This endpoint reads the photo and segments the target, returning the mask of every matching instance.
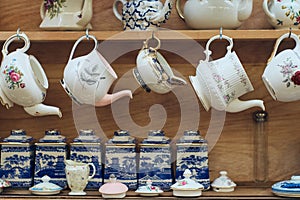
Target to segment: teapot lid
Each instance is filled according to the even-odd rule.
[[[300,176],[298,175],[293,175],[290,180],[281,181],[276,183],[272,185],[272,192],[276,194],[281,196],[285,196],[292,197],[292,196],[296,197],[300,197]]]
[[[163,193],[163,192],[159,187],[155,186],[152,185],[152,182],[149,178],[146,182],[146,185],[145,186],[141,186],[134,192],[139,193],[152,193],[156,194]]]
[[[201,184],[189,178],[193,175],[189,169],[186,169],[183,174],[183,176],[186,178],[178,180],[178,181],[170,187],[174,190],[193,190],[204,189],[204,186]]]
[[[33,137],[29,136],[27,136],[25,130],[21,129],[11,130],[11,135],[3,140],[3,142],[15,142],[24,143],[28,143],[32,141],[33,141]]]
[[[0,188],[9,187],[11,186],[10,182],[6,180],[0,179]]]
[[[100,143],[101,141],[101,139],[97,136],[96,136],[94,131],[90,129],[83,129],[79,131],[79,136],[74,139],[73,142],[78,142],[95,143]]]
[[[45,175],[41,178],[42,182],[43,183],[39,183],[28,189],[31,191],[45,192],[46,194],[46,192],[59,191],[63,189],[59,186],[55,184],[50,182],[51,178],[49,176]]]
[[[117,194],[124,193],[128,191],[128,187],[124,184],[119,182],[118,183],[114,174],[111,174],[108,183],[106,183],[99,188],[99,192],[105,194]]]
[[[39,142],[44,143],[62,143],[66,142],[66,140],[65,136],[62,136],[60,132],[61,131],[59,131],[55,129],[53,129],[45,131],[45,136],[39,140]]]
[[[216,178],[211,185],[212,187],[221,188],[232,188],[236,187],[236,185],[227,175],[227,171],[220,171],[220,177]]]
[[[165,136],[165,132],[162,130],[150,130],[148,133],[148,137],[142,141],[142,144],[168,144],[170,143],[170,139],[169,138]]]

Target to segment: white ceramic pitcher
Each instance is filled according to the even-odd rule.
[[[292,33],[287,33],[278,38],[275,44],[274,49],[269,59],[266,67],[262,76],[262,79],[271,96],[276,100],[284,102],[289,102],[293,101],[300,100],[300,59],[299,55],[300,51],[300,41],[299,36]],[[295,41],[296,45],[293,49],[286,49],[277,54],[278,47],[284,39],[288,38],[291,37]]]
[[[190,0],[186,1],[182,12],[181,7],[181,0],[176,0],[176,8],[178,13],[181,18],[185,20],[186,24],[191,28],[196,29],[218,29],[221,27],[228,29],[234,29],[240,26],[243,22],[249,18],[252,12],[253,0]]]
[[[206,59],[200,61],[196,71],[196,76],[190,76],[190,80],[201,102],[206,110],[208,111],[210,107],[212,107],[218,110],[230,112],[239,112],[247,109],[253,107],[258,106],[264,110],[265,108],[262,100],[254,100],[242,101],[237,98],[249,92],[254,90],[252,85],[239,59],[234,51],[232,51],[233,41],[230,37],[223,35],[222,38],[228,40],[229,44],[227,48],[227,52],[225,56],[217,60],[209,61],[209,58],[212,52],[209,49],[211,42],[215,40],[220,38],[220,36],[218,35],[211,38],[206,45],[205,56],[206,54]]]
[[[65,2],[59,5],[54,0],[53,3],[51,1],[46,3],[43,1],[40,8],[40,14],[43,21],[40,25],[40,28],[50,30],[79,30],[92,29],[90,22],[92,18],[93,8],[92,4],[93,0],[65,0]],[[59,11],[54,11],[49,7],[54,6],[61,8]]]
[[[282,29],[291,27],[292,28],[299,29],[300,25],[300,1],[296,0],[263,0],[263,9],[265,13],[270,24],[274,27],[278,29]]]
[[[84,192],[89,180],[90,180],[95,176],[96,172],[96,168],[94,164],[92,163],[83,163],[77,162],[70,160],[65,160],[65,165],[66,165],[65,169],[67,182],[69,187],[71,190],[71,192],[69,192],[69,195],[86,195],[86,192]],[[89,177],[90,171],[90,166],[92,170],[92,175],[90,176]]]
[[[62,118],[62,114],[59,108],[42,104],[46,96],[46,91],[48,88],[48,81],[45,73],[41,65],[35,57],[31,55],[27,55],[26,52],[30,46],[30,41],[25,33],[17,33],[8,38],[5,42],[2,49],[2,54],[3,56],[1,65],[0,82],[0,95],[1,103],[6,106],[7,109],[13,107],[13,103],[23,106],[25,111],[29,114],[33,116],[56,115]],[[23,48],[16,49],[15,51],[9,53],[8,50],[10,44],[14,41],[19,39],[23,40],[25,43]]]
[[[64,70],[64,77],[61,81],[61,85],[62,85],[66,92],[76,103],[81,104],[88,104],[98,106],[104,106],[110,104],[115,101],[123,97],[128,96],[132,99],[132,92],[129,90],[125,90],[112,94],[107,94],[108,91],[113,81],[117,79],[117,75],[113,69],[103,56],[97,51],[97,40],[94,36],[90,35],[88,37],[94,41],[95,45],[93,50],[89,54],[75,58],[73,58],[74,53],[78,45],[82,40],[86,39],[88,36],[83,36],[78,39],[75,43],[73,47],[67,64]]]

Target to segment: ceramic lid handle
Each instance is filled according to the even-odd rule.
[[[88,163],[89,166],[91,166],[93,171],[91,176],[88,177],[88,180],[90,180],[95,176],[96,172],[96,168],[94,164],[92,163]]]
[[[3,46],[2,50],[3,58],[8,55],[9,51],[8,53],[8,48],[11,43],[16,40],[22,39],[25,43],[23,47],[24,48],[17,49],[17,50],[25,53],[29,48],[30,46],[30,41],[26,34],[22,32],[20,33],[18,33],[11,36],[6,40]]]

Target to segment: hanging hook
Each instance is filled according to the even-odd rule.
[[[290,26],[289,30],[289,34],[288,38],[290,38],[291,37],[292,29]]]
[[[20,39],[20,28],[18,28],[17,31],[17,37],[19,41]]]
[[[220,27],[220,40],[224,39],[223,38],[223,34],[222,31],[223,31],[222,27]]]
[[[87,27],[86,32],[86,37],[88,41],[90,39],[89,30]]]

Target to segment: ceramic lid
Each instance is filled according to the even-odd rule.
[[[185,130],[183,136],[176,142],[179,143],[206,143],[207,141],[201,136],[199,131],[189,130]]]
[[[281,181],[276,183],[272,185],[272,192],[276,193],[274,194],[279,194],[282,196],[295,196],[300,197],[300,175],[296,175],[298,176],[292,176],[290,180]]]
[[[150,130],[148,133],[148,137],[142,141],[142,144],[168,144],[170,143],[170,139],[169,138],[165,136],[165,134],[163,130]]]
[[[193,190],[204,189],[204,186],[201,184],[191,179],[190,178],[192,174],[190,170],[188,169],[186,169],[183,174],[183,176],[186,178],[177,181],[176,183],[171,186],[171,189],[176,190]]]
[[[106,183],[99,188],[99,192],[103,194],[119,194],[124,193],[128,191],[128,187],[124,184],[119,182],[118,183],[114,174],[111,174],[108,183]]]
[[[74,139],[73,142],[78,142],[95,143],[100,143],[101,141],[101,139],[97,136],[96,136],[94,131],[90,129],[83,129],[79,131],[79,136]]]
[[[27,136],[25,131],[21,129],[16,129],[18,130],[13,130],[11,131],[11,135],[3,140],[3,142],[13,142],[28,143],[34,140],[33,139],[31,136]]]
[[[6,180],[0,179],[0,188],[9,187],[11,186],[10,182]]]
[[[42,183],[37,184],[30,188],[28,189],[31,191],[46,192],[59,191],[63,189],[59,186],[53,183],[48,182],[52,179],[48,176],[46,175],[44,176],[43,176],[41,180],[42,180]]]
[[[39,140],[39,142],[44,143],[62,143],[66,142],[66,138],[63,136],[61,134],[58,130],[54,129],[50,130],[48,130],[45,132],[45,136]]]
[[[107,143],[110,144],[134,144],[135,142],[135,138],[130,136],[130,132],[126,130],[117,130],[119,131],[115,131],[114,134],[113,138],[108,141]]]
[[[227,176],[227,172],[225,171],[220,171],[220,177],[216,178],[211,185],[212,187],[221,188],[231,188],[236,187],[236,184]]]
[[[152,186],[152,182],[149,178],[146,182],[146,185],[145,186],[141,186],[134,192],[139,193],[151,193],[156,194],[163,193],[163,192],[160,188],[156,186]]]

